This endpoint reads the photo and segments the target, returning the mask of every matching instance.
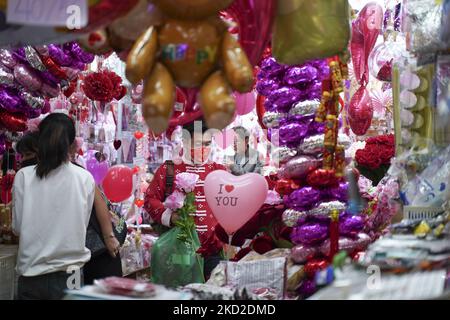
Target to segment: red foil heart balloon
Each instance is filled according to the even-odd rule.
[[[27,120],[25,115],[18,113],[10,113],[4,110],[0,110],[0,124],[9,131],[15,132],[19,132],[27,130]]]
[[[304,270],[307,276],[311,278],[316,274],[316,272],[324,269],[328,267],[328,261],[325,259],[315,259],[308,261],[304,266]]]
[[[134,166],[132,170],[133,174],[137,174],[140,170],[140,167],[138,166]]]
[[[140,131],[135,131],[134,136],[137,140],[141,139],[144,135],[144,133]]]
[[[350,126],[353,132],[357,135],[364,135],[370,127],[373,116],[373,107],[372,100],[366,88],[362,85],[355,93],[351,99],[348,110],[348,118]]]
[[[226,11],[238,25],[239,42],[248,56],[249,60],[253,66],[257,65],[260,61],[265,50],[270,42],[272,26],[276,9],[277,2],[273,0],[258,1],[242,0],[235,0],[226,10]]]
[[[317,169],[308,174],[307,179],[307,183],[312,186],[320,188],[323,187],[328,187],[336,185],[338,182],[338,180],[335,173],[335,170],[321,169]]]
[[[293,192],[294,190],[299,188],[299,185],[292,180],[290,179],[281,179],[277,181],[275,185],[275,191],[277,191],[281,196],[286,195],[287,195]]]
[[[135,200],[134,202],[137,207],[141,208],[144,204],[144,200],[140,199],[135,199]]]

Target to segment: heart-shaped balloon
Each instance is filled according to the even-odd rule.
[[[137,207],[141,208],[144,204],[144,200],[140,199],[135,199],[135,200],[134,202]]]
[[[266,48],[270,41],[271,31],[276,5],[276,1],[274,0],[257,1],[249,0],[235,0],[226,11],[238,24],[239,41],[249,59],[250,63],[254,66],[258,64]]]
[[[135,131],[134,133],[134,137],[138,140],[142,138],[144,135],[144,133],[140,131]]]
[[[252,91],[247,93],[241,94],[236,92],[234,94],[236,102],[236,113],[239,115],[244,115],[249,113],[255,108],[256,100],[255,93]]]
[[[218,170],[209,174],[205,180],[205,184],[204,189],[207,202],[218,222],[229,235],[233,234],[255,215],[257,211],[264,203],[266,199],[268,190],[267,182],[263,176],[254,173],[250,173],[240,176],[235,176],[223,170]]]
[[[4,110],[0,110],[0,125],[7,129],[9,131],[15,132],[18,131],[18,132],[27,130],[27,120],[25,116],[23,114],[19,113],[10,113]]]
[[[348,110],[348,118],[350,126],[353,132],[357,135],[364,135],[370,127],[373,116],[373,105],[372,100],[367,89],[362,85],[355,93],[351,99]]]
[[[121,140],[114,140],[113,145],[115,149],[116,150],[117,150],[121,147],[122,143]]]
[[[230,145],[234,143],[235,135],[235,133],[233,129],[226,129],[219,132],[214,135],[214,140],[219,147],[223,149],[227,149]]]
[[[140,170],[140,167],[138,166],[136,166],[132,168],[132,170],[133,174],[137,174]]]
[[[353,65],[356,79],[360,84],[367,83],[369,79],[368,58],[370,53],[374,47],[376,42],[382,25],[383,17],[383,10],[381,6],[375,2],[371,2],[364,6],[364,7],[360,12],[357,19],[352,24],[352,36],[350,45]]]

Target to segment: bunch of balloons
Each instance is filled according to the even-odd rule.
[[[74,41],[63,45],[49,45],[37,47],[27,46],[15,49],[0,49],[0,126],[9,131],[25,131],[27,127],[26,123],[27,119],[36,118],[41,114],[51,111],[48,99],[56,97],[63,91],[72,87],[71,82],[76,80],[79,72],[85,69],[86,64],[90,63],[94,60],[94,55],[84,52]]]

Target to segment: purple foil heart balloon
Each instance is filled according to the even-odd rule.
[[[303,124],[299,123],[292,123],[290,124],[284,125],[279,128],[279,133],[280,141],[285,144],[297,142],[300,142],[305,136],[308,130],[308,125]]]
[[[311,245],[320,243],[328,237],[328,225],[323,223],[307,223],[293,229],[291,236],[291,240],[296,244],[302,244]]]
[[[288,198],[286,205],[291,208],[298,210],[308,210],[313,206],[317,204],[320,199],[320,191],[311,187],[304,187],[299,189],[298,189],[291,193]]]
[[[271,93],[279,88],[279,83],[273,79],[261,79],[257,84],[256,89],[260,95],[267,96],[271,95]]]
[[[286,68],[286,66],[278,64],[274,58],[270,57],[271,58],[264,59],[261,64],[261,70],[265,73],[270,76],[275,76],[285,72]]]
[[[311,66],[307,65],[303,66],[297,67],[291,67],[286,73],[284,77],[284,81],[288,84],[291,85],[295,85],[307,83],[312,81],[316,79],[318,75],[318,73],[317,69]]]
[[[345,202],[348,200],[348,182],[340,182],[338,186],[330,189],[329,192],[329,196],[331,199],[329,200],[336,200],[340,201]]]
[[[59,65],[62,66],[69,66],[73,63],[73,59],[71,55],[66,53],[62,48],[56,45],[52,44],[51,43],[48,47],[49,56]]]
[[[274,91],[268,98],[272,103],[278,106],[278,108],[288,108],[294,103],[298,101],[302,98],[303,93],[300,89],[286,87],[282,87]]]
[[[362,216],[358,215],[352,216],[354,215],[350,215],[346,217],[339,221],[339,233],[343,235],[347,235],[359,232],[363,229],[365,224],[365,220]]]

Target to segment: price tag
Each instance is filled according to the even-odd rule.
[[[12,0],[8,0],[7,5],[7,22],[13,24],[60,27],[65,27],[72,30],[75,29],[80,29],[84,27],[88,24],[88,9],[87,0]]]

